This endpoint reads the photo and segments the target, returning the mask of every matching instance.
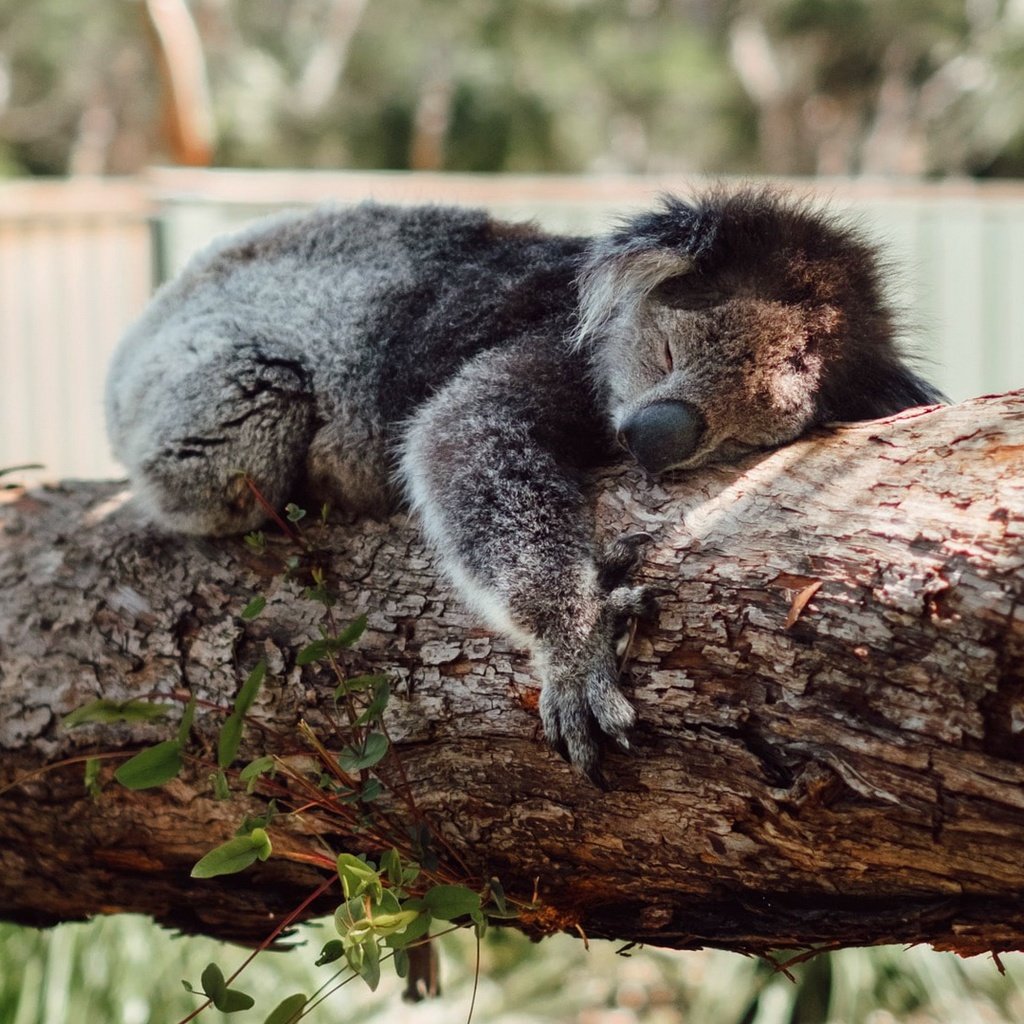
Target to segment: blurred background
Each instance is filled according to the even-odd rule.
[[[0,466],[38,461],[56,476],[115,476],[102,429],[102,383],[110,349],[157,285],[209,237],[280,206],[365,199],[471,203],[559,230],[594,231],[667,189],[686,193],[706,177],[780,177],[856,216],[892,256],[892,289],[907,315],[909,343],[925,357],[924,372],[956,400],[1024,384],[1024,141],[1024,0],[278,0],[262,4],[239,0],[0,0]]]
[[[907,340],[924,358],[924,372],[957,400],[1024,384],[1024,0],[93,0],[0,0],[0,467],[39,462],[46,477],[119,475],[103,435],[102,387],[108,353],[152,292],[210,237],[273,209],[328,200],[446,201],[476,205],[560,230],[594,232],[666,189],[687,193],[708,178],[777,178],[855,218],[891,255],[893,294],[906,312]],[[477,1022],[795,1024],[1024,1022],[1024,965],[1018,956],[966,961],[920,949],[848,950],[793,968],[794,982],[758,961],[718,952],[615,954],[615,947],[563,939],[533,945],[511,934],[485,942]],[[0,925],[0,1024],[175,1021],[194,1004],[180,986],[212,959],[233,964],[242,954],[202,940],[176,940],[139,918],[121,917],[40,932]],[[374,997],[351,986],[309,1020],[449,1022],[466,1018],[475,954],[472,939],[457,936],[446,943],[447,999],[413,1009],[399,1003],[394,985]],[[265,1012],[278,997],[324,980],[311,963],[324,935],[313,929],[304,950],[262,958],[246,977]]]
[[[112,0],[84,6],[71,0],[4,0],[0,5],[0,158],[8,173],[132,175],[159,161],[264,168],[343,168],[496,172],[650,172],[1011,177],[1023,174],[1024,4],[1019,0],[543,0],[403,0],[283,0],[265,5],[232,0]]]

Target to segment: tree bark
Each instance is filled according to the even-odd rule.
[[[343,662],[347,673],[388,672],[396,681],[386,720],[405,778],[388,759],[380,772],[391,788],[373,813],[382,831],[401,826],[406,791],[436,835],[442,870],[475,884],[497,875],[509,895],[538,902],[521,923],[535,933],[563,929],[677,948],[712,946],[740,950],[926,941],[964,954],[1024,947],[1024,391],[869,423],[837,426],[734,467],[715,467],[675,480],[649,481],[631,466],[612,470],[597,482],[600,533],[644,530],[655,536],[640,577],[664,590],[658,622],[639,627],[624,685],[642,722],[633,754],[607,753],[608,793],[577,777],[543,745],[535,712],[536,684],[522,655],[469,619],[405,517],[304,530],[327,558],[339,624],[366,611],[370,628]],[[300,858],[330,850],[377,850],[381,842],[315,810],[277,818],[270,828],[277,855],[239,875],[194,882],[189,868],[272,792],[215,801],[208,781],[225,712],[200,706],[184,774],[161,789],[131,792],[109,778],[121,756],[174,734],[178,710],[164,723],[62,727],[61,716],[97,697],[169,699],[180,709],[186,694],[228,710],[246,672],[265,657],[270,674],[248,719],[240,760],[274,752],[298,774],[312,762],[299,718],[333,751],[345,743],[332,696],[336,681],[324,664],[296,665],[296,653],[319,634],[325,607],[302,593],[309,580],[279,571],[293,544],[271,538],[263,555],[236,539],[215,542],[162,535],[140,521],[118,483],[67,483],[29,493],[11,491],[0,515],[0,914],[39,924],[119,910],[145,911],[167,926],[255,942],[329,874]],[[99,797],[84,792],[81,764],[61,760],[106,752]],[[305,803],[302,785],[280,772],[274,784],[282,810]],[[251,622],[238,614],[257,593],[267,595],[267,608]],[[339,896],[329,891],[306,912],[331,910]]]

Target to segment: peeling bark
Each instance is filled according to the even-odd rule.
[[[964,953],[1024,948],[1024,391],[865,424],[839,426],[734,467],[715,467],[676,481],[650,481],[623,467],[598,481],[601,531],[645,530],[656,536],[641,576],[665,590],[659,621],[638,631],[625,684],[642,720],[634,755],[607,755],[611,792],[599,792],[560,763],[540,740],[533,679],[521,654],[471,622],[404,517],[306,531],[329,554],[339,622],[366,611],[370,629],[344,662],[348,672],[388,671],[397,681],[386,721],[420,811],[478,879],[497,874],[507,892],[543,903],[524,923],[535,931],[581,928],[586,934],[681,948],[707,945],[740,950],[923,941]],[[204,541],[161,535],[139,521],[120,484],[68,483],[29,493],[12,492],[0,511],[0,915],[37,924],[120,910],[143,911],[176,928],[256,942],[325,877],[317,868],[277,856],[241,875],[190,881],[191,865],[263,800],[214,801],[208,779],[222,713],[199,709],[188,770],[161,790],[130,793],[109,780],[116,758],[105,763],[101,796],[84,794],[81,763],[28,774],[84,754],[127,752],[172,735],[176,721],[62,729],[61,716],[97,697],[186,696],[228,708],[247,670],[264,656],[272,673],[252,711],[239,764],[271,750],[302,765],[310,756],[296,724],[303,717],[333,750],[344,741],[332,732],[334,680],[322,665],[297,667],[296,652],[317,635],[325,610],[278,570],[284,541],[257,556],[239,540]],[[275,850],[296,853],[360,845],[336,822],[308,814],[274,823]],[[262,616],[244,623],[239,611],[259,592],[269,599]],[[338,901],[330,892],[309,909],[322,912]]]

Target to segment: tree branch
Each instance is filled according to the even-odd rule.
[[[922,941],[968,953],[1024,946],[1024,724],[1024,391],[871,423],[840,426],[733,467],[714,467],[675,481],[645,481],[634,468],[618,468],[600,479],[598,520],[602,533],[645,530],[656,537],[641,575],[666,590],[658,623],[640,627],[626,685],[642,720],[634,755],[607,755],[607,794],[578,778],[541,743],[533,683],[521,655],[473,623],[436,573],[416,531],[403,517],[304,532],[327,556],[339,624],[366,611],[370,628],[343,665],[349,673],[387,671],[396,681],[386,721],[418,812],[434,829],[443,871],[480,881],[497,874],[507,893],[529,901],[535,885],[542,905],[524,916],[524,927],[539,932],[562,929],[680,948],[708,945],[741,950]],[[334,752],[342,745],[332,693],[336,682],[322,663],[299,667],[295,654],[319,633],[325,608],[302,593],[309,579],[279,571],[293,547],[276,539],[259,555],[239,540],[207,541],[160,535],[140,522],[118,485],[71,483],[8,497],[0,516],[0,914],[36,924],[118,910],[145,911],[169,926],[255,942],[325,876],[307,861],[329,850],[373,848],[381,843],[316,810],[277,819],[271,829],[277,855],[241,875],[193,882],[189,868],[266,799],[214,800],[208,779],[219,729],[246,672],[265,657],[271,675],[249,717],[240,761],[273,751],[297,778],[313,764],[300,719]],[[181,707],[188,693],[224,711],[199,709],[187,771],[162,789],[131,793],[109,779],[116,757],[104,762],[102,793],[94,800],[83,790],[81,765],[37,769],[86,754],[129,752],[172,735],[177,721],[62,729],[61,716],[97,697],[167,699]],[[409,820],[398,770],[384,762],[391,793],[374,814],[379,832]],[[281,807],[301,804],[305,789],[279,772]],[[248,623],[238,613],[261,592],[267,609]],[[338,901],[330,893],[309,909],[322,912]]]

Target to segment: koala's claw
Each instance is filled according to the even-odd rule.
[[[545,734],[552,749],[564,760],[586,777],[600,789],[605,790],[609,788],[607,780],[600,766],[598,738],[591,730],[573,735],[552,732],[555,727],[545,725]]]
[[[602,652],[599,663],[580,670],[567,669],[555,675],[546,682],[541,694],[540,711],[545,735],[552,748],[574,767],[601,788],[606,789],[607,783],[600,767],[599,749],[602,735],[611,739],[623,751],[631,750],[630,733],[636,719],[635,709],[618,689],[614,662],[609,652]]]
[[[648,586],[620,587],[610,593],[607,600],[607,611],[610,621],[613,646],[617,657],[621,658],[625,655],[633,636],[633,624],[637,621],[652,621],[657,618],[658,606],[656,589]]]
[[[630,748],[630,735],[636,721],[636,713],[632,705],[622,694],[613,678],[588,679],[586,690],[586,702],[600,732],[608,736],[622,749],[627,752]]]

